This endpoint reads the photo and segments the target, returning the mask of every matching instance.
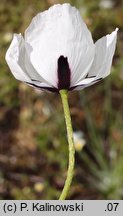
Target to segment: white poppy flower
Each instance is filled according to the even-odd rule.
[[[6,60],[8,64],[11,71],[15,77],[17,79],[37,88],[47,90],[54,92],[58,92],[62,89],[73,90],[79,90],[91,85],[95,83],[101,79],[109,75],[111,67],[113,57],[115,50],[117,35],[117,29],[110,34],[105,36],[100,39],[94,44],[91,34],[86,25],[82,19],[80,14],[78,10],[74,7],[70,6],[71,5],[66,3],[64,4],[58,4],[51,7],[47,10],[41,13],[37,14],[33,19],[31,23],[25,32],[24,38],[21,34],[14,34],[14,36],[10,46],[6,54]]]

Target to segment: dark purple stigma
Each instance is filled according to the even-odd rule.
[[[70,83],[71,73],[67,57],[61,56],[60,56],[58,60],[58,67],[57,71],[58,75],[58,88],[59,90],[64,89],[68,89],[68,91],[70,87]]]

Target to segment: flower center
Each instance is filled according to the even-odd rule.
[[[68,89],[69,91],[70,85],[70,81],[71,73],[67,57],[61,56],[60,56],[58,60],[58,67],[57,71],[58,75],[58,88],[59,90],[64,89]]]

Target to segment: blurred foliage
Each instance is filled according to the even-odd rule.
[[[84,149],[80,148],[76,152],[76,165],[74,181],[71,188],[69,199],[123,199],[123,104],[122,100],[123,96],[123,8],[123,0],[81,0],[62,1],[54,0],[1,0],[0,3],[0,95],[0,199],[57,199],[63,186],[67,171],[68,155],[68,147],[66,141],[66,132],[61,102],[58,95],[54,94],[49,94],[35,90],[14,79],[7,66],[5,60],[5,54],[12,38],[14,32],[19,33],[24,31],[30,22],[33,16],[39,12],[44,10],[55,3],[61,3],[68,2],[77,7],[92,33],[94,41],[118,27],[119,27],[117,50],[113,62],[112,72],[111,76],[97,84],[80,92],[73,92],[69,94],[69,99],[72,118],[74,131],[81,131],[84,135],[84,143],[86,143]]]

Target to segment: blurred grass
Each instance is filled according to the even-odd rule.
[[[96,0],[70,0],[72,1],[42,0],[2,0],[0,3],[0,96],[0,199],[57,199],[63,186],[67,169],[67,158],[68,152],[66,138],[66,132],[61,104],[59,96],[54,94],[49,94],[37,91],[15,80],[8,68],[5,61],[5,54],[12,38],[12,33],[23,33],[34,15],[46,9],[54,3],[58,3],[69,2],[73,5],[79,8],[82,15],[93,35],[94,41],[108,33],[119,27],[117,50],[113,62],[112,72],[111,76],[97,84],[80,92],[70,92],[69,99],[72,118],[74,131],[82,131],[86,142],[84,149],[76,152],[76,163],[75,176],[69,198],[72,199],[123,199],[123,108],[123,41],[123,0],[104,1]],[[111,3],[106,6],[105,2]]]

